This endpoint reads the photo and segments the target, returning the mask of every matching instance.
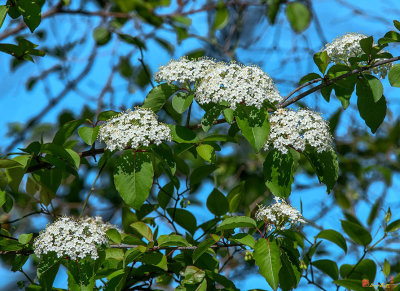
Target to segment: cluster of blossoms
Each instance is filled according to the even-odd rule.
[[[268,206],[259,205],[259,209],[257,211],[255,216],[257,220],[265,221],[268,231],[275,229],[273,228],[280,230],[284,230],[288,224],[293,225],[300,223],[306,223],[306,222],[301,214],[298,210],[291,206],[283,200],[277,197],[274,198],[276,203]]]
[[[45,230],[41,232],[34,242],[34,251],[37,256],[45,255],[50,252],[55,252],[58,258],[67,257],[73,260],[89,257],[95,260],[98,256],[97,247],[109,243],[105,232],[111,228],[115,228],[110,224],[105,224],[101,217],[75,219],[70,217],[62,217],[53,223],[47,226]]]
[[[171,141],[171,135],[169,127],[165,123],[158,122],[156,114],[152,110],[144,108],[136,107],[134,111],[128,110],[114,117],[101,126],[99,133],[99,140],[106,142],[107,148],[112,151],[116,149],[118,150],[122,150],[128,147],[135,149],[141,146],[149,146],[150,143],[154,143],[158,145],[166,140]]]
[[[337,38],[323,48],[322,51],[326,51],[330,58],[331,62],[338,64],[343,64],[350,65],[347,58],[354,57],[359,57],[364,53],[360,45],[360,40],[368,37],[364,35],[356,33],[349,33]],[[392,66],[392,63],[386,63],[388,64],[381,65],[372,69],[372,72],[384,79]]]
[[[235,63],[215,62],[209,59],[188,60],[186,57],[179,60],[173,60],[165,66],[160,67],[159,71],[155,75],[155,81],[160,82],[165,81],[171,83],[171,82],[186,83],[198,82],[197,86],[194,88],[196,101],[200,104],[215,103],[228,105],[234,110],[238,104],[242,103],[248,106],[255,106],[260,109],[265,102],[273,104],[278,103],[282,99],[272,79],[264,72],[259,68],[255,66],[246,66]]]
[[[165,66],[161,66],[154,76],[155,81],[159,83],[163,81],[168,83],[177,82],[180,84],[186,84],[198,81],[202,79],[207,71],[215,65],[214,60],[206,58],[202,58],[195,60],[190,60],[186,57],[183,57],[178,60],[172,60]]]
[[[275,113],[270,116],[270,122],[271,126],[269,135],[264,148],[265,150],[276,149],[280,151],[285,155],[288,151],[288,147],[291,147],[299,151],[304,151],[307,145],[314,147],[318,153],[332,149],[332,139],[327,122],[323,119],[319,113],[309,110],[303,109],[296,111],[285,109],[278,109]]]
[[[198,104],[215,103],[226,103],[234,110],[238,104],[243,103],[248,106],[254,106],[258,108],[262,107],[265,100],[269,103],[274,104],[278,102],[282,99],[272,79],[264,72],[259,68],[255,66],[245,66],[234,63],[225,63],[221,62],[216,64],[214,68],[208,71],[203,80],[197,89],[195,97]]]

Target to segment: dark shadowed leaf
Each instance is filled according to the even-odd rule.
[[[286,154],[282,154],[279,150],[271,150],[268,154],[264,162],[264,176],[266,185],[274,195],[279,197],[286,198],[290,196],[291,190],[291,186],[293,182],[294,168],[294,161],[292,156],[290,152]]]
[[[366,246],[372,241],[372,238],[370,234],[365,228],[358,224],[349,221],[343,220],[341,220],[341,224],[343,229],[348,236],[356,243],[361,245]]]

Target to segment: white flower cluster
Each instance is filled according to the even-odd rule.
[[[274,104],[280,101],[281,97],[272,79],[264,72],[259,68],[255,66],[245,66],[234,63],[225,63],[221,62],[216,64],[214,68],[208,71],[204,78],[197,89],[195,97],[198,104],[215,103],[219,103],[223,102],[229,105],[234,110],[238,104],[242,103],[248,106],[254,106],[258,108],[262,107],[265,101]]]
[[[106,231],[114,226],[104,223],[101,217],[75,219],[75,218],[63,216],[53,223],[47,226],[45,230],[41,232],[34,242],[34,251],[37,256],[45,255],[50,252],[55,252],[58,258],[68,257],[72,260],[81,259],[89,257],[95,260],[98,256],[97,247],[108,243]]]
[[[307,145],[308,145],[316,149],[318,153],[332,149],[332,137],[329,131],[328,123],[323,119],[319,113],[310,110],[302,109],[298,111],[295,111],[287,109],[278,109],[275,113],[270,116],[270,132],[264,148],[266,151],[272,148],[278,150],[285,154],[288,152],[288,147],[294,148],[295,150],[304,151]]]
[[[209,69],[215,65],[215,62],[211,59],[206,58],[202,58],[195,60],[190,60],[186,57],[183,57],[178,60],[172,60],[165,66],[161,66],[154,76],[155,81],[159,83],[163,81],[170,83],[175,82],[182,84],[189,84],[196,81],[203,79],[204,75]]]
[[[350,65],[347,58],[354,57],[358,57],[364,54],[360,45],[360,40],[368,37],[364,35],[356,33],[349,33],[337,38],[330,43],[326,45],[322,51],[326,51],[332,62],[338,64],[340,63]],[[392,66],[392,63],[388,63],[374,68],[372,70],[373,73],[381,77],[381,78],[385,78],[388,72]]]
[[[158,145],[166,140],[171,141],[171,135],[169,127],[165,123],[158,122],[156,114],[152,110],[144,108],[136,107],[134,111],[128,110],[114,117],[101,126],[99,133],[99,140],[106,142],[107,148],[112,151],[116,149],[122,150],[128,147],[136,149],[140,146],[149,146],[150,143],[154,143]]]
[[[277,197],[274,197],[276,203],[268,206],[259,205],[259,209],[257,211],[255,216],[258,221],[263,220],[266,224],[269,232],[275,228],[279,230],[285,229],[288,224],[293,225],[300,223],[306,223],[303,217],[299,211],[284,201]]]
[[[165,81],[169,83],[176,82],[183,84],[189,84],[196,81],[196,85],[194,89],[195,95],[195,99],[199,104],[216,103],[222,103],[235,109],[238,104],[242,103],[248,106],[254,105],[258,108],[262,107],[265,101],[274,104],[278,102],[282,99],[272,79],[264,72],[259,68],[255,66],[248,66],[240,65],[234,62],[229,63],[221,62],[216,62],[210,59],[204,58],[193,60],[189,60],[185,57],[178,60],[173,60],[165,66],[160,67],[159,71],[155,75],[155,81],[160,82]]]

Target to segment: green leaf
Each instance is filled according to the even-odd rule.
[[[6,193],[4,191],[0,190],[0,207],[1,207],[5,204],[7,197],[6,198]]]
[[[232,124],[234,121],[234,112],[231,108],[227,108],[223,110],[223,114],[226,120],[229,124]]]
[[[397,32],[393,31],[389,31],[383,37],[378,40],[378,44],[380,45],[384,45],[390,43],[396,42],[400,42],[400,34]]]
[[[377,199],[377,200],[372,207],[367,220],[367,223],[369,226],[372,225],[372,224],[377,216],[378,212],[379,209],[381,204],[381,200],[379,199]]]
[[[205,113],[202,118],[201,121],[202,129],[206,132],[210,131],[209,130],[217,119],[221,114],[223,111],[224,107],[220,105],[211,103],[202,106],[202,107],[205,111]]]
[[[144,254],[143,261],[145,264],[155,266],[160,268],[166,271],[168,270],[167,265],[167,260],[166,256],[160,253],[154,252],[148,252]]]
[[[266,13],[270,24],[274,24],[275,22],[276,17],[279,11],[280,6],[282,1],[280,0],[267,0],[267,9]]]
[[[330,60],[328,55],[326,51],[324,51],[314,54],[313,58],[314,62],[317,66],[321,73],[324,75]],[[304,76],[306,77],[310,75],[311,74]],[[316,76],[314,75],[313,75],[314,77]],[[311,73],[314,74],[316,73]],[[319,75],[318,76],[319,78]]]
[[[70,155],[74,162],[74,165],[76,169],[79,169],[80,161],[81,158],[78,153],[71,149],[66,148],[65,151]]]
[[[111,38],[111,34],[109,30],[105,27],[97,27],[93,32],[93,37],[96,42],[97,45],[100,46],[107,44],[110,40]]]
[[[215,187],[208,197],[207,202],[206,201],[207,207],[211,213],[217,216],[221,216],[227,213],[229,209],[229,204],[227,199],[224,194],[217,189]]]
[[[392,232],[397,231],[400,227],[400,219],[395,221],[394,221],[388,225],[387,226],[385,229],[385,232]]]
[[[190,232],[188,233],[194,234],[197,228],[197,222],[195,216],[190,212],[184,209],[176,208],[168,208],[167,211],[169,215],[172,219],[174,221],[179,225]]]
[[[104,111],[100,113],[97,117],[97,121],[106,121],[119,114],[118,112],[111,110],[107,111]]]
[[[291,186],[293,182],[294,168],[294,161],[292,156],[290,152],[286,154],[282,154],[279,150],[271,150],[268,154],[264,162],[263,170],[266,185],[273,194],[274,195],[279,197],[286,198],[290,196],[291,190]]]
[[[45,290],[52,290],[53,283],[57,274],[60,264],[60,260],[57,256],[55,252],[51,252],[45,255],[44,255],[40,258],[37,270],[37,276],[40,284],[44,291]]]
[[[21,181],[25,173],[25,172],[24,168],[19,167],[17,168],[10,168],[6,169],[6,175],[8,180],[8,184],[10,187],[14,192],[18,192]]]
[[[254,107],[237,106],[235,113],[237,124],[241,131],[243,135],[248,141],[255,151],[258,152],[264,145],[269,133],[270,125],[268,119],[268,114],[264,108],[258,109]]]
[[[163,235],[159,236],[157,241],[159,246],[161,247],[170,246],[177,246],[175,247],[184,246],[190,246],[190,245],[186,240],[186,239],[181,236],[173,234],[169,234],[171,235]]]
[[[208,238],[200,243],[197,247],[193,253],[193,263],[195,263],[201,256],[203,254],[213,245],[215,244],[216,240],[213,238]]]
[[[295,288],[296,288],[301,276],[301,271],[299,267],[299,266],[292,262],[289,255],[282,250],[282,252],[280,258],[282,266],[280,270],[279,271],[279,284],[281,289],[285,291],[287,290],[291,290]]]
[[[91,145],[95,142],[99,132],[100,127],[98,126],[94,127],[83,127],[79,128],[78,133],[79,135],[86,144]]]
[[[339,285],[348,289],[348,290],[361,291],[371,291],[376,289],[372,287],[362,287],[362,280],[340,279],[342,280],[337,280],[333,281],[333,283]]]
[[[390,270],[391,268],[389,263],[385,258],[383,268],[383,272],[385,277],[388,277],[389,273],[390,275]]]
[[[217,230],[219,231],[227,229],[232,229],[236,228],[245,227],[256,228],[256,224],[255,220],[249,217],[245,216],[232,216],[234,217],[229,217],[223,220],[221,224],[218,226]]]
[[[19,11],[23,17],[25,23],[32,33],[38,27],[41,21],[41,6],[40,6],[35,2],[37,1],[29,0],[21,0],[23,1],[18,1],[17,5]]]
[[[193,94],[188,95],[186,92],[179,92],[173,96],[172,101],[172,106],[176,112],[180,113],[181,114],[185,112],[188,107],[192,104],[194,96]]]
[[[161,188],[157,196],[158,202],[161,208],[164,209],[166,208],[173,196],[174,192],[174,184],[171,182]]]
[[[309,25],[311,20],[311,13],[307,6],[300,2],[292,2],[287,5],[286,11],[286,15],[292,28],[295,32],[299,33],[306,29]]]
[[[8,179],[6,173],[2,170],[0,170],[0,190],[5,190],[6,187],[8,183]]]
[[[185,127],[177,125],[168,124],[169,127],[171,131],[172,139],[174,141],[178,143],[196,143],[200,140],[199,139],[193,131]]]
[[[129,225],[134,229],[141,235],[149,241],[153,241],[153,234],[149,226],[146,224],[142,222],[135,222]]]
[[[232,213],[236,212],[239,207],[244,195],[244,190],[245,181],[242,181],[240,184],[231,189],[232,190],[228,193],[227,198],[229,202],[229,212]]]
[[[376,274],[376,269],[377,267],[374,261],[369,259],[364,259],[356,266],[357,265],[343,264],[340,268],[340,274],[342,278],[356,279],[360,280],[364,279],[368,279],[370,282],[374,282]]]
[[[6,17],[8,11],[10,7],[9,5],[0,5],[0,28],[1,28]]]
[[[375,104],[376,103],[383,97],[383,88],[382,84],[380,80],[374,76],[366,74],[361,75],[364,77],[367,82],[364,84],[367,86],[369,86],[370,92],[369,94],[372,94]]]
[[[22,234],[18,237],[18,241],[19,243],[24,245],[30,242],[32,238],[33,234],[31,233],[27,233],[29,234]]]
[[[8,168],[23,167],[21,166],[23,165],[18,162],[14,160],[6,159],[0,159],[0,168]]]
[[[330,241],[334,243],[344,250],[345,253],[347,253],[347,245],[345,240],[342,234],[334,230],[329,229],[327,230],[322,230],[316,237],[316,238],[325,239]]]
[[[73,291],[90,291],[94,289],[95,285],[94,262],[88,259],[84,260],[77,261],[71,260],[67,262],[68,288],[68,290]]]
[[[373,37],[371,36],[360,40],[360,45],[363,51],[368,55],[370,55],[372,51],[373,43]]]
[[[336,81],[332,85],[335,91],[336,97],[340,100],[344,109],[348,107],[350,103],[350,99],[354,89],[357,79],[356,75],[351,75],[347,77]],[[349,72],[350,68],[343,64],[337,64],[330,67],[327,73],[329,79],[333,79],[343,75]]]
[[[348,236],[356,243],[361,245],[366,246],[372,241],[372,238],[370,234],[365,228],[358,224],[349,221],[343,220],[341,220],[341,224],[343,229]]]
[[[210,163],[215,163],[216,157],[214,147],[208,144],[202,144],[196,147],[197,154],[206,161]]]
[[[52,143],[60,145],[63,145],[67,140],[79,126],[85,122],[84,118],[79,120],[74,120],[64,123],[61,127],[57,132],[52,142]]]
[[[396,64],[390,69],[388,77],[389,77],[389,83],[390,81],[391,86],[396,87],[400,87],[400,64]]]
[[[225,5],[224,5],[222,1],[220,1],[216,9],[215,20],[213,28],[214,30],[218,30],[223,28],[228,24],[229,18],[229,12]]]
[[[256,242],[253,236],[250,235],[245,233],[238,233],[236,234],[230,238],[229,238],[230,240],[238,243],[243,244],[250,247],[250,248],[254,248]]]
[[[311,147],[307,147],[305,151],[303,152],[310,162],[314,169],[318,177],[320,183],[324,183],[327,188],[327,193],[330,193],[334,186],[338,178],[339,168],[336,153],[332,149],[328,151],[324,151],[319,154],[315,149]]]
[[[321,76],[319,74],[315,73],[310,73],[306,75],[301,78],[299,82],[299,85],[301,85],[310,81],[321,78]],[[325,69],[326,71],[326,66]]]
[[[400,22],[397,20],[393,20],[394,25],[399,31],[400,29]]]
[[[190,185],[193,186],[200,183],[207,177],[216,169],[215,166],[211,165],[204,165],[197,168],[191,173],[190,178]]]
[[[122,238],[120,233],[117,229],[111,228],[112,229],[108,229],[106,232],[107,237],[112,241],[117,244],[121,244]]]
[[[259,268],[260,274],[265,278],[272,289],[277,290],[279,281],[279,272],[281,268],[280,252],[279,248],[274,240],[270,240],[262,238],[256,242],[254,249],[254,257],[256,264]]]
[[[331,277],[333,280],[337,280],[339,277],[339,270],[337,265],[334,261],[326,259],[321,260],[313,261],[312,264],[314,266],[320,270],[324,273]]]
[[[155,87],[150,91],[146,97],[142,106],[144,108],[149,108],[153,110],[155,112],[157,112],[162,109],[162,108],[166,102],[169,98],[171,96],[176,92],[179,91],[179,87],[175,85],[166,83],[164,83]]]
[[[30,257],[24,254],[22,255],[18,254],[20,255],[16,255],[14,259],[13,258],[12,266],[11,270],[14,272],[21,270],[21,269],[27,261],[29,258]]]
[[[374,96],[374,90],[376,95],[377,90],[371,88],[370,84],[366,78],[362,78],[357,80],[356,94],[358,95],[357,104],[360,115],[371,130],[372,133],[375,133],[383,121],[386,115],[386,100],[384,96],[379,97],[381,98],[376,103]]]
[[[122,198],[127,204],[135,209],[139,209],[147,198],[153,183],[153,168],[150,156],[148,153],[142,152],[137,152],[135,153],[131,150],[123,152],[125,153],[115,161],[116,167],[114,170],[114,180],[115,186]]]

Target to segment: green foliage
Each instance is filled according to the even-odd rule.
[[[269,133],[270,125],[268,119],[268,113],[263,108],[259,109],[253,107],[237,106],[235,113],[237,124],[241,131],[243,135],[247,140],[257,153],[264,145]]]
[[[300,2],[292,2],[287,5],[286,12],[287,18],[292,28],[295,32],[299,33],[303,31],[310,25],[311,19],[311,13],[308,7],[302,3]]]
[[[347,253],[347,245],[345,240],[341,233],[331,229],[326,229],[328,230],[322,230],[316,237],[316,238],[325,239],[330,241],[334,243],[344,250],[345,253]]]
[[[139,209],[141,207],[148,196],[153,183],[153,167],[149,153],[139,152],[134,152],[131,150],[126,150],[122,156],[118,158],[117,165],[114,171],[114,180],[115,186],[124,202],[135,209]]]
[[[350,221],[342,220],[341,219],[341,224],[343,229],[348,236],[356,243],[361,245],[366,246],[372,241],[372,238],[369,232],[362,226],[356,223]]]
[[[259,268],[261,275],[265,278],[272,289],[277,290],[279,281],[279,272],[281,268],[280,250],[276,242],[277,241],[260,238],[256,243],[254,247],[254,256],[256,263]]]
[[[179,90],[179,87],[175,85],[166,83],[164,83],[155,87],[150,91],[146,97],[142,106],[142,107],[147,108],[149,108],[155,112],[158,112],[164,105],[169,98],[170,97]]]
[[[265,184],[275,196],[285,198],[289,197],[291,190],[291,184],[293,183],[294,169],[294,161],[292,156],[290,152],[286,154],[282,154],[279,150],[273,150],[268,153],[266,160],[264,162],[264,170]]]
[[[386,101],[383,95],[383,88],[379,80],[372,76],[366,75],[365,77],[357,80],[357,87],[356,92],[358,97],[357,104],[360,114],[360,115],[364,120],[369,128],[370,128],[372,133],[374,134],[383,121],[386,115]]]
[[[212,213],[217,216],[225,215],[227,211],[228,213],[229,208],[229,204],[227,199],[224,194],[222,194],[219,190],[215,188],[210,194],[207,199],[207,204],[206,202],[207,207],[210,211]]]

